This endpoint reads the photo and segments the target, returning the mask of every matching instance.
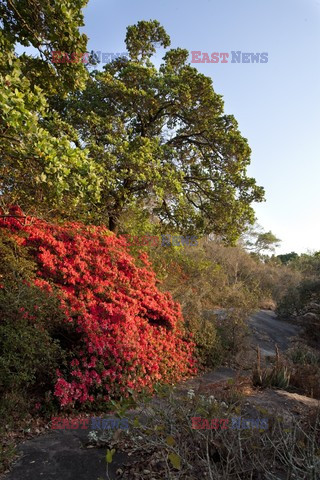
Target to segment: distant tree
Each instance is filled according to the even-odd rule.
[[[271,231],[264,232],[261,226],[256,223],[253,227],[249,226],[246,231],[242,238],[242,243],[244,247],[247,251],[251,252],[258,256],[261,256],[267,253],[274,252],[275,248],[279,246],[281,242]]]
[[[281,263],[286,265],[291,261],[294,259],[299,257],[299,255],[295,252],[289,252],[291,253],[277,255],[277,257],[281,262]]]
[[[301,272],[306,278],[313,279],[320,279],[320,257],[319,252],[309,252],[300,255],[292,260],[290,264],[290,267],[295,269]]]

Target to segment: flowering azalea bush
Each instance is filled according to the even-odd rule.
[[[153,385],[158,382],[171,383],[195,374],[194,344],[184,328],[180,305],[174,302],[169,294],[158,291],[156,277],[144,252],[140,257],[141,266],[128,254],[126,240],[115,236],[102,226],[89,226],[79,223],[68,223],[64,225],[54,225],[39,219],[28,218],[24,219],[18,218],[22,213],[16,206],[10,210],[11,217],[0,218],[0,227],[6,229],[18,245],[26,249],[37,264],[36,277],[33,281],[35,285],[48,292],[57,291],[67,324],[74,326],[77,334],[68,348],[72,350],[73,359],[69,361],[68,366],[57,371],[55,394],[62,406],[88,402],[103,401],[128,396],[131,392],[146,389],[152,390]]]

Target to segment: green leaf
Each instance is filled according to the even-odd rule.
[[[115,449],[109,450],[108,448],[106,456],[106,460],[108,464],[112,463],[114,452],[115,454]]]
[[[175,439],[171,436],[168,436],[166,439],[166,441],[167,445],[172,446],[174,446],[176,442],[175,443]]]
[[[161,425],[156,425],[155,427],[155,431],[159,431],[159,432],[163,431],[165,427],[163,426],[165,425],[159,424]]]
[[[180,457],[176,454],[174,453],[170,453],[168,456],[169,459],[174,469],[180,470],[181,468],[181,461]]]

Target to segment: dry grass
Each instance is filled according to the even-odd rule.
[[[273,415],[269,420],[269,430],[234,430],[230,428],[226,430],[192,430],[191,417],[198,416],[205,418],[229,418],[244,413],[238,405],[226,404],[203,395],[193,393],[189,398],[177,399],[176,395],[170,393],[165,402],[152,402],[146,410],[142,406],[138,416],[143,416],[144,420],[140,425],[136,420],[129,431],[116,438],[106,437],[104,446],[127,452],[133,460],[123,467],[119,473],[119,478],[149,480],[197,480],[201,479],[218,480],[318,480],[320,475],[320,420],[319,411],[308,417],[293,420],[289,429],[285,427],[282,420]]]

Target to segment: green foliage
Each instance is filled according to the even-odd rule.
[[[197,346],[196,350],[201,363],[212,367],[218,364],[223,360],[230,360],[246,346],[247,336],[246,318],[254,311],[265,306],[268,302],[273,304],[284,296],[288,288],[297,284],[300,278],[300,274],[285,266],[281,266],[255,259],[241,247],[227,247],[215,238],[205,237],[200,241],[198,246],[188,247],[166,247],[150,248],[148,252],[151,258],[158,277],[162,282],[162,288],[171,292],[176,300],[181,304],[186,324],[194,336]],[[224,310],[223,315],[215,315],[216,309]]]
[[[54,4],[50,1],[26,0],[15,2],[0,0],[0,13],[2,21],[0,32],[0,105],[2,120],[0,128],[0,152],[1,156],[0,177],[0,202],[2,207],[12,204],[18,203],[30,212],[42,213],[62,216],[74,214],[77,206],[80,210],[99,200],[100,191],[98,174],[99,168],[88,156],[88,152],[80,147],[75,131],[65,123],[48,103],[48,98],[54,94],[65,96],[70,91],[83,88],[89,75],[82,62],[65,65],[56,64],[51,61],[52,52],[56,50],[70,52],[86,50],[87,37],[79,32],[79,27],[83,25],[83,17],[81,9],[87,2],[82,0],[71,3],[64,0]],[[38,50],[40,56],[35,58],[26,54],[18,56],[13,52],[18,42],[27,47],[32,46]]]
[[[168,458],[174,469],[179,470],[181,469],[181,458],[176,453],[172,452],[168,455]]]
[[[67,65],[52,63],[52,51],[73,52],[86,52],[87,38],[85,34],[79,32],[79,27],[84,25],[82,9],[87,4],[87,0],[78,0],[71,2],[64,0],[53,2],[49,0],[22,0],[15,2],[8,0],[0,0],[0,16],[3,26],[1,30],[6,42],[14,46],[18,43],[26,47],[32,46],[39,51],[40,57],[35,58],[28,55],[21,56],[23,74],[28,77],[32,84],[36,84],[50,94],[54,93],[65,94],[71,89],[83,87],[87,74],[85,67],[82,63],[75,63]],[[3,47],[1,44],[1,52]]]
[[[299,292],[296,287],[291,287],[279,302],[276,309],[276,312],[279,317],[285,318],[289,318],[297,314],[301,305]]]
[[[150,60],[157,44],[167,48],[171,40],[157,21],[144,22],[128,27],[126,42],[131,59],[118,59],[104,67],[104,72],[94,71],[84,91],[73,94],[63,101],[58,98],[50,103],[64,115],[64,119],[78,132],[81,144],[87,148],[90,156],[102,169],[103,190],[100,202],[96,203],[96,209],[88,212],[91,222],[109,218],[109,228],[115,231],[119,224],[119,218],[129,208],[137,208],[158,220],[163,230],[173,230],[185,234],[217,232],[227,241],[234,242],[247,223],[255,219],[250,203],[263,200],[263,189],[257,186],[254,179],[247,177],[246,169],[250,162],[250,148],[239,132],[237,122],[233,116],[224,114],[222,97],[214,92],[211,79],[201,74],[187,63],[188,52],[179,48],[168,50],[158,71]]]
[[[140,21],[135,25],[128,27],[126,38],[126,43],[128,51],[132,60],[138,62],[143,62],[151,57],[156,51],[156,46],[160,47],[161,46],[165,48],[170,45],[170,38],[158,21]]]
[[[274,282],[279,282],[283,286],[283,276],[273,276],[275,268],[256,261],[244,250],[239,247],[227,247],[215,239],[205,238],[200,241],[198,246],[186,247],[166,247],[150,248],[148,252],[158,277],[161,282],[161,289],[170,291],[176,301],[181,304],[184,317],[188,328],[193,334],[197,345],[196,350],[201,363],[211,367],[220,363],[224,358],[230,359],[244,347],[247,335],[246,319],[267,297],[272,295],[271,288]],[[216,309],[223,309],[225,314],[216,316]]]
[[[220,363],[223,355],[221,342],[218,336],[216,327],[213,321],[203,317],[198,316],[195,314],[190,316],[187,326],[190,332],[193,334],[196,345],[196,350],[195,352],[201,364],[208,367],[213,367]]]
[[[309,365],[320,366],[320,352],[317,351],[303,344],[299,344],[292,348],[288,353],[290,358],[294,364],[301,365]]]
[[[277,257],[281,262],[281,263],[286,265],[299,256],[296,252],[293,252],[285,254],[277,255]]]
[[[316,303],[316,304],[320,302],[320,277],[319,279],[313,280],[305,280],[300,284],[299,288],[300,308],[301,310],[306,307],[311,303]]]
[[[277,308],[277,313],[281,316],[303,315],[303,314],[308,312],[310,307],[313,313],[313,308],[317,308],[315,313],[320,313],[320,280],[307,280],[305,279],[295,288],[290,289],[287,295],[283,297]],[[319,309],[315,306],[319,304]]]
[[[234,358],[234,356],[244,349],[247,336],[248,336],[248,329],[246,323],[248,316],[252,311],[243,310],[240,306],[238,308],[234,308],[227,310],[225,315],[217,316],[216,325],[217,323],[217,332],[221,342],[222,348],[224,352],[224,356],[230,361]]]
[[[260,225],[256,223],[253,227],[248,226],[246,231],[242,238],[242,242],[245,248],[254,255],[258,257],[263,258],[263,254],[267,252],[273,252],[277,246],[278,247],[281,242],[271,231],[265,232],[262,229]]]
[[[290,384],[303,395],[309,396],[320,400],[320,376],[319,361],[318,364],[310,363],[296,364],[292,375],[290,380]]]
[[[0,362],[0,401],[1,418],[10,423],[11,414],[16,417],[23,416],[34,407],[35,402],[42,404],[47,401],[49,393],[53,387],[56,374],[55,370],[63,364],[65,356],[58,341],[54,337],[63,319],[63,314],[56,298],[31,285],[28,281],[33,277],[34,266],[17,246],[4,233],[0,231],[0,349],[1,353]]]
[[[72,5],[65,1],[53,5],[47,0],[43,2],[24,0],[17,5],[1,0],[0,5],[4,25],[0,30],[1,53],[0,58],[0,107],[4,113],[0,134],[0,151],[2,158],[0,170],[0,199],[3,207],[18,203],[27,212],[62,218],[70,218],[99,223],[109,221],[109,229],[118,229],[120,216],[133,209],[143,217],[156,218],[163,231],[172,229],[185,234],[216,232],[229,242],[234,242],[246,225],[255,217],[250,203],[263,200],[263,189],[245,174],[250,160],[250,147],[240,133],[234,116],[224,115],[222,97],[214,92],[211,79],[201,74],[187,63],[188,51],[180,49],[168,50],[158,71],[149,60],[159,46],[166,48],[170,45],[170,38],[158,21],[141,21],[128,28],[126,39],[130,60],[118,59],[106,66],[103,72],[94,71],[90,77],[82,63],[58,64],[51,61],[52,51],[78,52],[86,48],[86,36],[78,32],[83,20],[81,9],[87,1],[81,0]],[[40,57],[35,58],[23,53],[18,59],[13,50],[17,42],[38,49]]]
[[[109,463],[107,464],[112,463],[114,452],[115,454],[115,449],[109,450],[111,449],[108,449],[106,455],[106,462]]]
[[[33,324],[19,317],[23,317],[23,313],[17,309],[12,309],[10,316],[7,312],[9,304],[4,302],[1,307],[1,314],[4,318],[1,320],[0,331],[0,342],[2,354],[0,363],[1,367],[1,384],[2,394],[4,390],[15,389],[21,391],[25,390],[36,389],[41,395],[44,389],[50,387],[50,378],[53,378],[55,374],[55,369],[58,365],[57,361],[60,353],[58,344],[52,340],[45,329],[41,330],[41,324],[38,318],[33,319]],[[40,303],[38,297],[27,289],[25,293],[22,288],[11,293],[15,294],[20,293],[22,302],[29,296],[28,300],[32,299]],[[1,301],[3,301],[2,295],[0,295]],[[8,301],[13,300],[5,298]],[[41,308],[45,307],[44,303]]]
[[[38,85],[34,85],[22,72],[23,61],[14,55],[13,48],[0,30],[0,44],[1,48],[0,59],[0,108],[2,112],[2,123],[0,127],[0,151],[2,159],[0,167],[0,200],[3,206],[17,202],[30,211],[45,212],[54,209],[59,209],[60,217],[74,208],[99,199],[99,180],[97,174],[97,167],[87,157],[87,151],[72,147],[70,135],[63,131],[51,133],[54,124],[58,131],[59,119],[55,115],[49,112],[45,93]]]
[[[267,250],[274,250],[275,247],[279,246],[280,240],[270,231],[268,232],[260,233],[257,238],[256,243],[255,245],[258,251],[259,252]]]
[[[277,388],[284,389],[288,388],[290,383],[291,373],[289,368],[280,357],[278,349],[276,349],[276,358],[274,366],[271,368],[261,368],[260,362],[261,360],[260,351],[258,347],[257,356],[257,363],[252,375],[253,386],[259,386],[263,388],[275,387]]]
[[[287,353],[291,373],[290,378],[290,386],[303,395],[311,396],[313,398],[320,398],[320,353],[318,348],[312,348],[306,345],[304,339],[295,344]]]
[[[279,316],[288,317],[296,317],[304,328],[304,335],[310,345],[314,345],[319,349],[320,335],[320,261],[319,251],[312,254],[303,254],[295,258],[290,261],[290,269],[299,273],[302,278],[299,283],[289,289],[286,295],[283,296],[277,307],[277,312]]]
[[[320,257],[319,252],[314,252],[316,253],[311,253],[303,254],[293,259],[290,263],[290,267],[295,270],[301,272],[306,279],[316,279],[320,277]]]

